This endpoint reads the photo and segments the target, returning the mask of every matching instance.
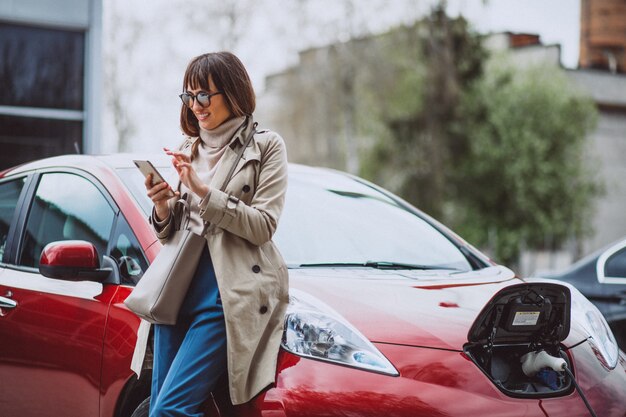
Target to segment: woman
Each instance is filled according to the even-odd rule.
[[[271,240],[284,204],[287,181],[287,160],[284,142],[280,136],[270,131],[257,131],[239,161],[236,154],[255,125],[252,116],[255,106],[255,95],[248,75],[241,61],[232,53],[220,52],[198,56],[190,62],[184,76],[180,124],[187,137],[176,152],[167,149],[180,180],[175,199],[166,197],[171,185],[163,183],[152,186],[150,177],[146,181],[147,193],[154,203],[152,222],[160,240],[165,243],[178,220],[173,209],[176,198],[185,197],[190,204],[190,225],[195,232],[202,234],[204,222],[208,222],[207,244],[175,325],[155,325],[154,358],[150,416],[202,416],[201,407],[223,372],[228,371],[230,397],[234,404],[245,403],[274,381],[285,310],[288,302],[288,274],[284,261]],[[219,190],[234,163],[236,168],[224,191]]]

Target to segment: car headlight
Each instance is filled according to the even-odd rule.
[[[337,312],[319,300],[304,292],[291,289],[289,306],[286,314],[282,345],[285,350],[297,355],[394,376],[399,375],[398,371],[380,351],[363,335]]]
[[[609,369],[613,369],[617,364],[619,353],[619,349],[614,336],[607,322],[595,305],[594,305],[579,292],[572,288],[572,316],[588,333],[590,337],[589,342],[596,353],[596,355],[602,364]],[[577,296],[573,295],[577,292]]]

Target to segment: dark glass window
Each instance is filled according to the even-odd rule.
[[[100,256],[106,253],[108,241],[111,235],[115,211],[95,185],[86,179],[78,175],[63,173],[49,173],[42,176],[29,212],[26,227],[26,232],[19,264],[24,266],[38,267],[42,249],[50,242],[66,240],[85,240],[95,245]]]
[[[626,278],[626,248],[619,251],[611,256],[607,261],[605,265],[605,277],[617,277]]]
[[[0,260],[2,260],[4,255],[9,230],[17,204],[21,192],[25,182],[25,178],[0,183]]]
[[[145,183],[145,178],[139,169],[133,166],[132,168],[117,168],[116,170],[119,177],[128,189],[130,193],[139,204],[146,216],[150,215],[154,202],[147,196],[144,181]],[[169,166],[157,166],[158,171],[163,175],[167,182],[176,186],[178,176],[173,168],[170,164]]]
[[[83,110],[83,72],[85,43],[84,32],[41,28],[4,23],[0,23],[0,105],[36,107],[77,110]]]
[[[124,217],[120,213],[117,223],[113,238],[110,256],[116,261],[120,268],[121,284],[135,285],[142,276],[148,265],[140,245]]]
[[[69,153],[76,153],[76,148],[74,144],[78,145],[78,149],[82,152],[82,122],[7,116],[0,115],[0,154],[0,170],[22,163],[41,158]]]

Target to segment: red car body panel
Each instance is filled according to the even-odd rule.
[[[468,332],[480,311],[497,292],[506,287],[523,282],[505,267],[491,267],[478,272],[458,274],[446,279],[447,284],[442,284],[441,273],[431,273],[427,271],[383,271],[362,269],[346,273],[346,268],[294,270],[290,272],[290,286],[304,291],[327,303],[363,333],[370,341],[442,349],[461,350],[468,341]],[[577,328],[573,328],[564,343],[567,347],[586,338]],[[364,279],[369,285],[363,285]]]
[[[473,285],[441,287],[441,276],[421,271],[400,271],[394,272],[362,269],[346,273],[345,269],[313,271],[294,270],[290,275],[290,285],[311,294],[330,305],[372,341],[458,350],[467,342],[467,334],[478,313],[495,292],[509,285],[520,283],[510,271],[494,267],[489,275],[484,273],[480,283],[476,284],[476,277],[472,278]],[[459,276],[459,282],[468,281],[468,277]],[[365,279],[368,285],[362,284]]]
[[[276,383],[246,405],[232,407],[223,388],[216,393],[216,402],[222,411],[209,410],[207,415],[318,417],[323,416],[484,416],[587,416],[588,412],[575,390],[563,397],[538,399],[513,398],[502,393],[462,351],[470,328],[482,308],[499,289],[521,282],[507,268],[491,267],[451,277],[442,272],[355,270],[320,268],[290,270],[291,286],[321,299],[357,328],[392,362],[401,375],[390,376],[297,356],[281,349]],[[132,290],[130,286],[54,280],[32,273],[3,268],[0,272],[0,296],[9,293],[20,307],[10,310],[0,309],[0,410],[8,416],[47,416],[44,404],[51,404],[65,416],[114,417],[127,386],[135,377],[129,367],[136,342],[139,320],[122,302]],[[623,356],[613,371],[598,366],[598,358],[582,330],[574,326],[563,344],[572,348],[570,354],[580,385],[599,416],[623,416],[626,406],[626,365]],[[54,166],[79,168],[94,175],[110,193],[134,232],[149,261],[153,260],[161,246],[141,210],[112,168],[97,158],[68,156],[21,166],[4,174]],[[14,398],[23,399],[17,407]],[[358,282],[350,274],[358,274]]]
[[[66,417],[98,416],[100,373],[102,362],[102,345],[104,338],[110,298],[117,289],[88,282],[74,283],[71,293],[64,290],[62,285],[51,288],[45,277],[34,278],[31,274],[6,269],[2,274],[2,282],[17,282],[14,286],[0,285],[0,294],[12,293],[12,298],[18,302],[18,307],[9,311],[4,311],[0,328],[0,377],[3,382],[0,391],[0,406],[7,416],[29,416],[46,415],[46,407],[53,404],[63,409]],[[78,285],[85,292],[81,297],[75,290]],[[24,400],[15,402],[16,397]]]
[[[123,305],[123,300],[130,294],[131,288],[120,286],[111,300],[111,307],[108,319],[103,351],[103,364],[101,383],[101,416],[114,416],[115,408],[121,393],[129,379],[134,375],[129,369],[130,362],[132,358],[137,338],[137,330],[141,321]]]

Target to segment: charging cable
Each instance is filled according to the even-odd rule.
[[[571,379],[574,384],[577,391],[583,400],[588,409],[590,413],[593,417],[597,417],[597,416],[591,407],[585,396],[576,381],[571,371],[567,365],[566,365],[564,369],[567,373]]]
[[[581,398],[582,398],[588,410],[593,417],[597,417],[597,416],[591,407],[583,392],[577,383],[571,371],[567,365],[567,362],[562,358],[557,358],[549,355],[546,351],[542,350],[537,352],[530,352],[521,357],[522,370],[526,376],[531,377],[535,376],[541,369],[548,367],[557,372],[566,372],[569,376]]]

